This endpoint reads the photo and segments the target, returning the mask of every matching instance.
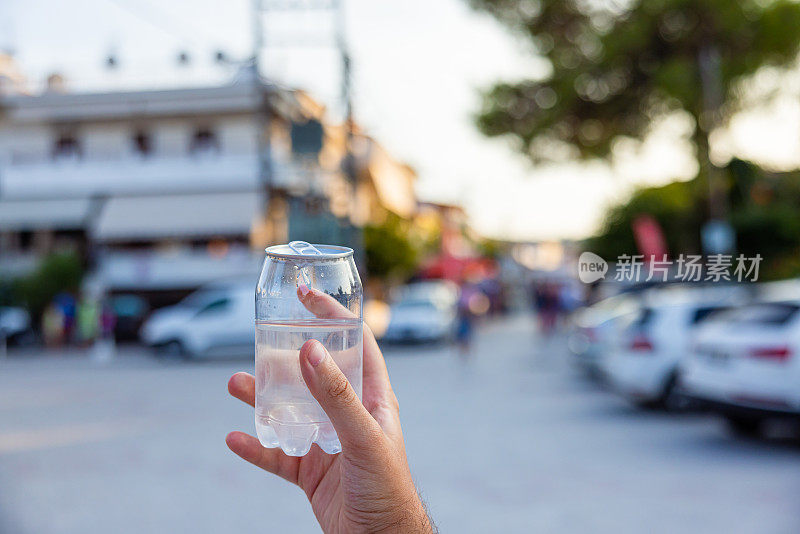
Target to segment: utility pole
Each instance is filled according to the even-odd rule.
[[[262,191],[262,217],[269,218],[272,188],[271,126],[270,116],[271,112],[270,93],[270,83],[263,83],[261,76],[260,54],[264,46],[264,30],[262,18],[263,10],[263,0],[252,0],[252,19],[253,25],[252,32],[253,48],[251,57],[252,81],[257,102],[257,107],[255,115],[256,125],[256,146],[259,181]]]
[[[346,139],[345,144],[345,154],[344,171],[350,183],[352,190],[352,209],[354,213],[357,209],[358,191],[360,179],[353,149],[354,131],[354,123],[352,99],[352,64],[345,36],[345,16],[343,0],[334,0],[336,13],[336,41],[342,64],[341,93],[344,110],[344,123]],[[352,247],[355,252],[355,259],[359,271],[365,279],[366,276],[366,261],[363,238],[363,229],[356,224],[352,224]]]
[[[356,210],[358,183],[358,172],[353,151],[354,129],[351,83],[351,69],[352,65],[346,42],[343,0],[252,0],[254,13],[254,64],[257,71],[259,67],[258,52],[264,49],[283,47],[288,49],[314,47],[327,48],[334,47],[340,59],[341,78],[339,95],[346,141],[341,171],[346,177],[352,190],[352,204],[350,216],[352,246],[356,252],[356,257],[361,273],[365,272],[364,268],[362,229],[353,221]],[[306,16],[313,14],[318,17],[325,17],[334,24],[333,35],[319,39],[312,39],[298,31],[288,38],[273,42],[264,38],[263,17],[271,14]],[[266,167],[262,173],[266,178],[270,176],[268,145],[267,139]]]
[[[713,44],[702,48],[698,55],[698,61],[703,101],[703,109],[696,126],[705,138],[705,151],[698,151],[701,158],[705,156],[708,160],[698,162],[702,170],[705,166],[708,184],[709,220],[702,228],[701,235],[704,252],[711,254],[732,253],[735,246],[735,236],[734,231],[728,220],[727,194],[724,188],[723,177],[720,171],[710,160],[710,147],[707,141],[708,136],[718,121],[718,116],[723,101],[720,57],[717,49]]]

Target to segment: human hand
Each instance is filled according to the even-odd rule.
[[[290,457],[278,448],[264,448],[256,437],[240,432],[231,432],[226,439],[227,446],[243,459],[300,487],[309,499],[314,513],[325,533],[382,532],[432,533],[435,529],[418,495],[409,470],[399,418],[398,401],[392,389],[383,356],[370,329],[365,324],[363,338],[363,404],[325,348],[317,340],[310,340],[302,346],[299,357],[302,375],[310,391],[331,420],[342,445],[342,453],[327,455],[315,444],[306,456]],[[327,294],[301,285],[297,296],[307,309],[320,318],[347,318],[353,315]],[[253,407],[255,400],[255,380],[251,374],[235,373],[228,382],[230,394]]]

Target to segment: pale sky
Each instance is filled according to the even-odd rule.
[[[354,106],[357,120],[395,156],[413,165],[419,174],[417,193],[423,199],[464,204],[476,229],[489,236],[517,239],[582,238],[594,232],[606,207],[627,194],[635,184],[653,184],[692,177],[695,167],[687,143],[679,138],[688,131],[688,123],[677,118],[667,122],[641,150],[623,144],[613,166],[572,164],[533,166],[512,150],[507,140],[482,138],[470,120],[479,103],[477,89],[499,79],[515,79],[542,73],[546,67],[525,49],[526,45],[486,15],[471,11],[464,0],[345,0],[347,36],[354,62]],[[251,40],[250,0],[71,0],[4,0],[0,5],[0,46],[12,46],[25,73],[36,82],[55,70],[65,73],[75,89],[170,86],[226,82],[233,70],[212,64],[212,51],[222,49],[235,58],[248,56]],[[735,128],[715,136],[717,157],[724,159],[735,153],[770,161],[775,168],[797,167],[800,150],[800,106],[796,97],[788,96],[770,110],[755,109],[736,120]],[[266,73],[291,85],[305,87],[324,100],[334,103],[337,92],[333,54],[322,49],[291,49],[276,46],[262,56]],[[324,36],[331,32],[317,19],[288,23],[277,16],[265,24],[268,43],[297,42],[297,33],[307,27]],[[103,70],[103,58],[113,49],[121,65],[116,71]],[[188,51],[194,58],[190,67],[177,67],[174,58],[179,49]],[[795,78],[788,89],[766,75],[764,84],[774,83],[790,93],[798,84]]]

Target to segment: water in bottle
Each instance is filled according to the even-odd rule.
[[[256,429],[260,441],[267,447],[281,447],[288,455],[301,456],[308,452],[312,443],[317,443],[322,450],[330,454],[340,452],[341,446],[334,430],[325,413],[306,387],[300,370],[299,353],[301,348],[308,340],[315,339],[323,344],[360,397],[361,393],[362,326],[360,319],[350,320],[335,320],[258,322],[256,326],[256,360],[257,392]]]

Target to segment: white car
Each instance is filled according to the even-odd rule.
[[[680,287],[652,290],[642,295],[641,307],[636,317],[617,340],[618,344],[603,363],[603,372],[613,389],[641,406],[658,406],[666,408],[677,408],[684,402],[677,393],[680,362],[687,357],[690,351],[692,330],[704,319],[717,312],[743,302],[747,295],[742,287],[734,286],[690,288]]]
[[[568,347],[578,364],[593,372],[599,370],[601,366],[601,361],[617,343],[618,338],[624,330],[635,318],[640,306],[638,297],[628,294],[623,294],[604,299],[577,312],[572,320],[567,340]]]
[[[159,309],[150,316],[141,328],[140,334],[142,341],[162,353],[194,357],[239,354],[253,354],[254,346],[254,283],[217,283],[202,288],[187,297],[177,305]]]
[[[16,307],[0,307],[0,336],[12,344],[23,345],[33,343],[35,339],[31,326],[30,316],[26,310]]]
[[[457,306],[459,295],[459,288],[455,283],[442,280],[427,280],[407,284],[396,288],[392,293],[392,300],[396,302],[428,300],[439,306],[447,308]]]
[[[431,342],[447,340],[454,335],[457,317],[458,290],[452,283],[438,281],[426,281],[403,286],[397,293],[400,299],[390,307],[389,323],[381,339],[392,342]]]
[[[687,395],[714,409],[726,417],[734,431],[744,434],[754,434],[759,431],[763,421],[772,417],[800,417],[800,300],[785,301],[760,301],[715,317],[699,328],[694,339],[693,352],[682,367],[681,384]]]

